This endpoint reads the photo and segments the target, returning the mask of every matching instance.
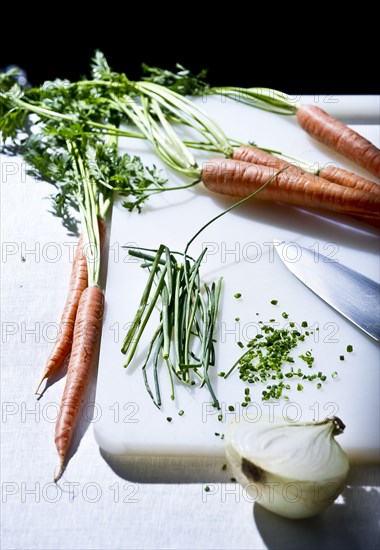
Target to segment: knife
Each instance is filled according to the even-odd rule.
[[[294,247],[296,243],[274,241],[276,251],[284,264],[296,277],[316,294],[359,328],[376,340],[380,341],[380,285],[371,279],[313,250],[297,245],[297,258],[289,258],[287,251],[289,246]]]

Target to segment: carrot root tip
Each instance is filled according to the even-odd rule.
[[[35,391],[35,395],[41,395],[41,391],[40,393],[39,390],[41,386],[45,379],[46,381],[47,377],[48,376],[43,376],[43,377],[40,381]]]
[[[57,483],[61,477],[65,469],[65,462],[64,458],[61,457],[60,462],[58,468],[58,472],[55,474],[54,479],[54,483]]]

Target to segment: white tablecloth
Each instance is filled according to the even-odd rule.
[[[179,465],[177,460],[158,459],[115,461],[99,452],[90,426],[59,485],[55,486],[52,481],[57,460],[54,442],[54,418],[63,388],[63,378],[51,387],[39,402],[35,400],[34,391],[51,346],[53,324],[57,321],[66,296],[70,267],[68,260],[69,243],[75,241],[49,211],[49,201],[44,198],[51,192],[50,186],[26,176],[24,163],[18,158],[1,156],[2,282],[1,286],[2,346],[1,360],[2,428],[1,470],[2,480],[2,549],[229,549],[372,549],[379,545],[380,480],[377,466],[353,467],[350,474],[349,486],[335,505],[317,519],[294,522],[274,516],[248,500],[237,484],[220,482],[221,461],[204,459]],[[210,493],[203,491],[206,484],[210,485]]]

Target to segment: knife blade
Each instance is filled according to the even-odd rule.
[[[274,241],[276,251],[284,264],[297,278],[317,295],[363,331],[376,340],[380,341],[380,284],[360,273],[353,270],[344,265],[310,249],[301,246],[294,242]],[[289,257],[289,246],[297,246],[297,258]]]

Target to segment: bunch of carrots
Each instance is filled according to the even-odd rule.
[[[221,129],[209,115],[173,90],[150,82],[131,83],[127,78],[110,71],[103,60],[99,60],[93,81],[80,81],[60,91],[60,87],[34,90],[24,96],[20,90],[0,92],[0,131],[4,139],[17,140],[17,132],[23,129],[26,118],[31,112],[39,117],[41,137],[38,148],[32,140],[25,144],[25,158],[38,169],[40,175],[56,182],[72,174],[75,185],[74,197],[81,215],[82,231],[72,269],[68,295],[60,323],[60,335],[48,359],[38,391],[42,382],[60,369],[70,354],[67,377],[55,435],[60,464],[56,479],[62,475],[68,455],[76,422],[95,362],[101,330],[104,300],[99,284],[100,251],[105,241],[104,217],[114,191],[137,196],[138,202],[153,192],[165,191],[161,181],[150,172],[143,175],[134,189],[129,184],[131,174],[119,158],[111,160],[110,150],[102,149],[104,142],[122,135],[150,140],[159,157],[173,169],[205,184],[210,191],[245,198],[258,191],[257,198],[272,201],[279,201],[298,206],[323,208],[349,215],[380,228],[380,191],[377,183],[338,168],[327,167],[314,174],[260,148],[248,146],[227,138]],[[312,136],[355,162],[376,176],[380,177],[380,151],[363,137],[314,106],[298,107],[295,112],[302,127]],[[192,128],[201,134],[202,142],[187,142],[180,139],[173,128],[173,122]],[[225,156],[207,161],[200,169],[187,147],[220,153]],[[139,133],[119,129],[122,122],[132,123]],[[53,162],[51,150],[56,152],[56,163],[49,172],[49,162]],[[93,150],[98,148],[102,153],[94,164]],[[155,183],[153,190],[143,184],[144,178]],[[136,177],[136,166],[132,165],[133,177]],[[69,181],[60,199],[70,187]],[[93,108],[86,110],[86,103]],[[44,150],[44,138],[48,142]],[[83,114],[77,110],[83,107]]]
[[[225,159],[217,158],[206,162],[200,176],[207,188],[218,193],[239,197],[246,197],[258,188],[273,175],[275,171],[286,167],[257,198],[262,200],[279,201],[298,206],[322,208],[347,214],[376,227],[380,227],[380,187],[378,183],[343,169],[330,165],[312,173],[278,156],[258,147],[250,147],[242,145],[233,151],[232,158]],[[145,73],[144,82],[152,83],[156,88],[156,94],[159,85],[166,85],[172,94],[172,100],[162,105],[168,110],[178,94],[212,95],[216,94],[232,98],[244,104],[282,115],[296,116],[299,125],[313,138],[366,170],[376,178],[380,178],[380,150],[365,138],[336,119],[317,106],[294,104],[290,102],[286,94],[275,90],[262,88],[210,87],[202,80],[205,75],[204,71],[199,75],[194,75],[180,66],[177,73],[155,68],[144,66]]]
[[[312,174],[293,164],[279,158],[267,152],[252,146],[242,146],[235,150],[232,159],[216,158],[206,162],[203,167],[202,174],[202,180],[209,190],[227,195],[239,197],[246,197],[261,186],[280,169],[285,169],[275,177],[270,186],[262,191],[257,197],[259,200],[278,201],[297,206],[321,208],[350,215],[375,227],[380,227],[380,187],[377,183],[340,168],[329,166],[321,169],[319,175]],[[364,138],[358,136],[359,143]]]
[[[64,391],[62,398],[59,415],[55,427],[55,442],[60,460],[59,470],[55,477],[56,481],[61,476],[70,447],[77,418],[87,389],[98,348],[103,316],[104,296],[101,288],[97,285],[89,286],[89,278],[84,236],[80,235],[72,268],[68,294],[59,325],[59,335],[47,360],[43,375],[36,390],[36,395],[44,381],[61,370],[66,360],[70,356]],[[98,218],[101,252],[105,240],[106,230],[105,220]]]

